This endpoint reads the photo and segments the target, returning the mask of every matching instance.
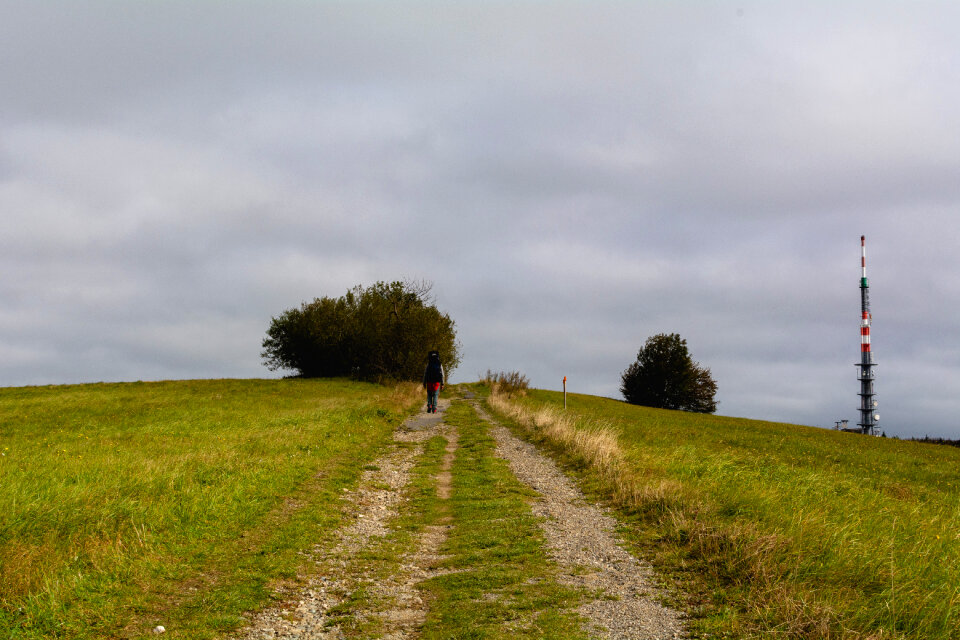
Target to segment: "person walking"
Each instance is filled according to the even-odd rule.
[[[437,409],[438,392],[444,388],[444,373],[438,350],[429,351],[428,358],[428,363],[423,376],[423,385],[427,392],[427,413],[436,413]]]

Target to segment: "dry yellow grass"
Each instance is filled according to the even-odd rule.
[[[509,417],[538,436],[569,453],[582,463],[595,469],[606,479],[622,481],[623,473],[624,454],[616,434],[612,428],[603,424],[577,425],[576,421],[549,406],[531,410],[510,402],[509,396],[498,392],[495,386],[487,401],[494,410]]]
[[[425,399],[425,397],[422,385],[412,382],[398,382],[395,386],[392,392],[390,400],[398,406],[409,406],[414,405],[418,402]]]

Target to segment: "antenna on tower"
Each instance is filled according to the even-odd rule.
[[[860,420],[858,424],[863,434],[876,435],[879,416],[876,412],[877,403],[874,397],[874,375],[873,368],[875,364],[872,357],[870,332],[872,320],[869,301],[869,286],[866,273],[866,263],[865,236],[861,236],[861,265],[862,271],[860,283],[861,299],[861,321],[860,325],[861,343],[861,361],[855,365],[858,369],[858,379],[860,383]]]

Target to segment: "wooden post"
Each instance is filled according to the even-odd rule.
[[[563,381],[564,404],[564,408],[566,411],[567,405],[567,397],[566,386],[567,378],[568,377],[564,376]]]

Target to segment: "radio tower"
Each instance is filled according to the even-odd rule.
[[[874,389],[873,385],[874,377],[873,369],[874,365],[871,348],[870,329],[872,319],[869,303],[869,287],[866,272],[865,236],[861,236],[861,259],[862,275],[860,283],[862,315],[860,327],[861,339],[861,360],[857,365],[859,373],[858,378],[860,382],[860,420],[858,424],[863,434],[876,435],[877,423],[879,419],[879,414],[874,413],[878,403],[874,400]]]

